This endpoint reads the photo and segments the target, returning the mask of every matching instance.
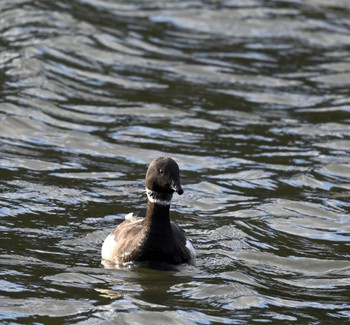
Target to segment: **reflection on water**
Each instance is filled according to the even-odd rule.
[[[300,323],[331,323],[350,319],[349,291],[350,264],[349,251],[350,130],[349,125],[349,5],[347,1],[269,2],[264,1],[118,2],[105,0],[71,1],[3,0],[0,16],[0,90],[0,169],[1,291],[0,318],[3,323],[49,323],[54,318],[61,323],[99,323],[186,324],[275,322]],[[128,212],[142,208],[145,201],[143,178],[148,164],[157,155],[171,155],[181,167],[185,194],[175,198],[171,214],[185,229],[198,251],[198,267],[183,266],[176,272],[132,267],[121,270],[104,269],[100,263],[100,247],[105,236]]]

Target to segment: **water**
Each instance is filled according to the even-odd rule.
[[[349,1],[197,1],[1,0],[0,38],[0,223],[1,237],[0,318],[2,324],[251,324],[255,323],[298,324],[336,324],[348,322],[350,317],[349,202],[350,176],[350,116]],[[101,267],[100,250],[105,235],[131,211],[141,209],[145,204],[144,177],[148,162],[160,155],[170,155],[180,164],[185,194],[174,199],[172,215],[184,228],[196,247],[198,255],[197,267],[183,266],[176,272],[140,268],[112,270]]]

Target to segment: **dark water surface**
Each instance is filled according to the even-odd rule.
[[[348,323],[350,317],[350,163],[350,2],[346,0],[270,1],[254,0],[216,1],[0,0],[0,237],[0,324],[245,324],[249,323],[328,324]],[[140,268],[111,270],[101,267],[100,250],[105,235],[130,212],[142,208],[145,202],[144,176],[148,163],[158,155],[170,155],[180,164],[185,194],[175,199],[171,214],[185,229],[198,251],[197,267],[183,266],[176,272]]]

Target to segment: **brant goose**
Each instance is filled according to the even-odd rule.
[[[184,232],[175,222],[170,220],[169,210],[173,193],[183,194],[183,190],[180,183],[179,168],[177,164],[173,159],[165,157],[159,157],[152,161],[147,171],[145,180],[146,186],[146,191],[148,199],[145,217],[140,217],[140,215],[131,213],[127,214],[124,221],[106,238],[103,244],[101,254],[103,259],[118,265],[122,265],[129,262],[146,262],[163,263],[177,265],[182,263],[195,264],[195,251],[191,243],[185,236]]]

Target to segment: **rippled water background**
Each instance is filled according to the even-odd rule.
[[[1,323],[70,324],[239,324],[251,323],[339,324],[350,320],[350,223],[349,218],[350,162],[350,4],[348,0],[268,1],[257,0],[217,1],[0,0],[0,232],[0,317]],[[106,270],[100,264],[100,247],[105,236],[128,212],[142,208],[145,202],[143,179],[148,163],[157,155],[169,155],[177,160],[181,168],[185,194],[175,200],[171,214],[185,229],[198,251],[197,267],[182,266],[177,272],[146,269]]]

